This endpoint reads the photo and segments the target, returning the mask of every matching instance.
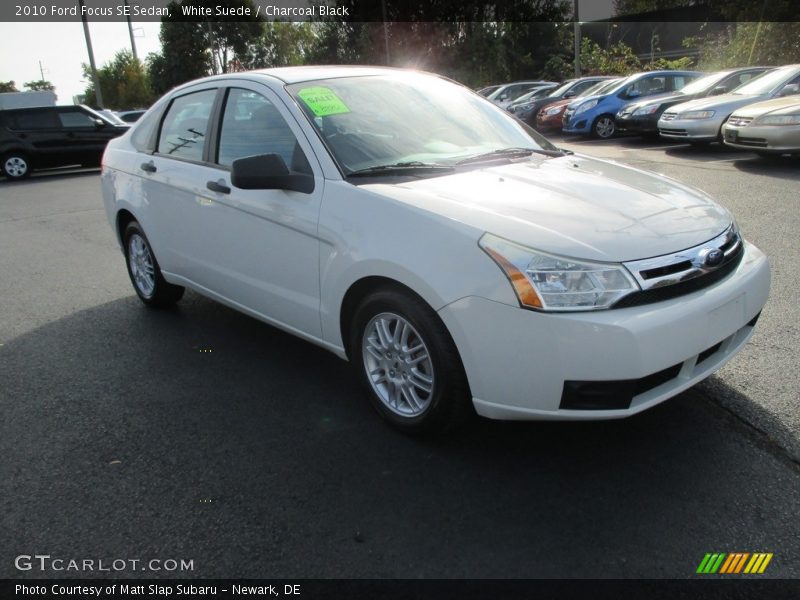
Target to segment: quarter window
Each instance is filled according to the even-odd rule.
[[[310,172],[307,162],[291,129],[274,104],[261,94],[240,88],[231,88],[226,101],[221,129],[217,161],[220,165],[230,166],[234,160],[249,156],[268,154],[279,154],[289,169],[296,171]]]
[[[45,110],[41,111],[20,112],[16,114],[15,119],[14,129],[19,130],[38,130],[59,128],[59,123],[53,111]]]
[[[158,144],[158,152],[175,157],[190,160],[201,161],[203,156],[203,148],[208,129],[209,117],[217,91],[213,89],[187,94],[174,99],[163,121]]]

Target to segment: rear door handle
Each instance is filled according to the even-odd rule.
[[[231,192],[231,188],[226,185],[223,179],[219,179],[218,181],[207,181],[207,188],[212,191],[225,194],[229,194]]]
[[[150,173],[155,173],[157,170],[157,168],[152,160],[151,161],[142,163],[139,167],[144,171]]]

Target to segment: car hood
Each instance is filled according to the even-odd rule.
[[[759,95],[725,94],[706,98],[702,98],[693,100],[679,104],[670,108],[669,111],[681,113],[689,111],[701,110],[732,111],[740,107],[768,98],[767,94]]]
[[[547,109],[555,107],[565,107],[576,100],[573,98],[569,98],[567,99],[557,100],[546,103],[541,106],[540,109]]]
[[[777,115],[790,114],[797,114],[800,110],[800,95],[789,96],[773,99],[748,105],[736,111],[736,116],[755,118],[769,113],[773,113]]]
[[[523,161],[479,168],[455,174],[400,183],[374,183],[361,186],[381,195],[467,225],[543,251],[571,257],[603,261],[625,261],[667,254],[703,243],[721,233],[732,221],[730,214],[701,192],[669,179],[616,163],[578,155],[553,158],[536,156]]]
[[[576,99],[569,99],[572,101],[568,104],[571,106],[576,107],[579,105],[592,100],[596,100],[601,101],[609,95],[607,93],[603,95],[595,95],[583,97]]]
[[[650,97],[638,102],[634,100],[629,104],[638,106],[637,108],[655,104],[659,105],[671,102],[687,102],[693,100],[696,96],[692,94],[684,94],[667,92],[667,93],[657,95]]]

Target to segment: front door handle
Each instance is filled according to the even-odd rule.
[[[155,173],[157,170],[157,168],[152,160],[151,161],[142,163],[139,167],[144,171],[150,173]]]
[[[231,188],[226,185],[224,179],[220,179],[216,181],[207,181],[207,188],[212,191],[225,194],[229,194],[231,192]]]

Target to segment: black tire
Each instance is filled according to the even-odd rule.
[[[0,161],[0,169],[7,178],[13,180],[21,180],[29,177],[33,169],[30,159],[24,152],[17,151],[5,153]]]
[[[592,128],[591,133],[593,137],[600,139],[610,139],[616,134],[616,126],[614,116],[609,114],[604,114],[597,117],[592,124]]]
[[[355,312],[350,333],[350,355],[372,406],[390,425],[403,432],[413,434],[435,434],[442,433],[460,426],[473,412],[467,379],[458,352],[450,335],[440,318],[423,300],[409,292],[392,288],[385,288],[374,292],[363,299]],[[393,315],[403,318],[413,329],[408,338],[408,346],[418,346],[417,339],[421,340],[430,359],[412,368],[402,362],[403,351],[399,349],[395,358],[397,371],[391,370],[394,380],[410,387],[414,369],[431,369],[432,389],[422,394],[425,405],[415,414],[399,414],[400,407],[397,403],[394,410],[379,394],[371,379],[362,346],[366,335],[368,339],[367,326],[383,315]],[[382,371],[387,390],[402,387],[389,382],[388,364]],[[396,401],[405,404],[409,410],[414,410],[399,392]],[[368,357],[368,361],[377,361],[374,351]],[[386,363],[393,359],[387,354],[380,357],[381,362],[387,356]],[[417,357],[425,353],[423,349]]]
[[[171,306],[181,299],[186,288],[168,283],[162,276],[158,262],[147,238],[138,222],[132,221],[126,226],[123,236],[124,252],[128,273],[135,291],[142,302],[148,306],[158,308]],[[137,245],[141,242],[149,258],[152,269],[152,289],[147,285],[135,274],[135,270],[141,269],[141,263],[131,256],[133,249],[132,242]]]

